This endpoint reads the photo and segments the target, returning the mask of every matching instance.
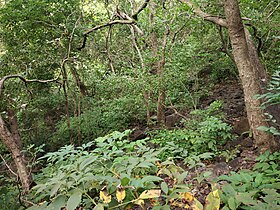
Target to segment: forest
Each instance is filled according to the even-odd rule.
[[[280,22],[280,0],[53,0],[0,0],[0,210],[107,210],[111,209],[130,210],[175,210],[179,209],[200,210],[280,210]]]

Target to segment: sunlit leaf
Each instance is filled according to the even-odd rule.
[[[220,197],[218,191],[219,190],[215,190],[212,192],[210,192],[206,198],[206,201],[205,210],[219,210],[220,206]]]
[[[124,188],[120,186],[120,188],[119,186],[116,192],[116,197],[118,201],[118,202],[122,202],[124,199],[126,195],[126,192]]]
[[[144,200],[140,199],[137,200],[133,203],[140,206],[142,206],[144,205]]]
[[[146,190],[140,194],[139,199],[144,199],[155,198],[160,197],[161,191],[162,190],[156,189],[152,190]]]
[[[186,200],[188,202],[192,202],[194,199],[193,195],[189,192],[184,192],[186,193],[180,193],[180,198]]]
[[[106,202],[106,204],[111,202],[111,195],[109,195],[106,189],[105,190],[101,190],[100,193],[100,198],[105,204]]]
[[[191,209],[194,210],[203,210],[203,206],[195,197],[191,206]]]

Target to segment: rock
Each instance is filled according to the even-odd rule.
[[[182,118],[181,116],[180,118],[180,116],[176,114],[173,114],[166,116],[165,126],[168,128],[171,128],[176,126],[176,124],[180,123],[180,122]]]
[[[233,130],[236,134],[241,135],[244,133],[249,131],[250,129],[248,119],[246,117],[242,117],[238,119],[233,123]]]
[[[146,138],[147,136],[147,134],[145,133],[146,132],[140,129],[136,129],[129,135],[129,139],[132,141],[134,141]]]

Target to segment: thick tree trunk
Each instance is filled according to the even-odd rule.
[[[256,142],[256,146],[257,146],[262,150],[273,149],[276,145],[276,143],[273,136],[267,133],[258,130],[257,128],[260,126],[269,126],[265,119],[264,111],[260,107],[262,103],[254,98],[257,94],[261,94],[262,92],[260,79],[264,77],[263,72],[264,72],[258,58],[254,53],[254,46],[252,40],[250,39],[248,31],[245,31],[243,26],[239,8],[238,1],[236,0],[225,0],[224,8],[227,21],[227,25],[232,45],[235,62],[238,69],[244,92],[245,102],[248,120]]]
[[[23,155],[20,150],[18,141],[20,141],[20,137],[18,133],[18,131],[16,131],[17,135],[13,135],[13,133],[10,133],[16,128],[11,128],[11,132],[8,128],[1,116],[0,117],[0,138],[3,142],[4,144],[9,150],[12,154],[12,157],[16,166],[18,175],[20,179],[24,193],[29,191],[32,180],[31,176],[27,168],[25,159]]]

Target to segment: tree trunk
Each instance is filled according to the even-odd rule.
[[[18,141],[20,141],[20,137],[21,136],[17,135],[16,136],[11,133],[16,128],[11,128],[11,132],[8,128],[1,116],[0,117],[0,137],[4,144],[9,150],[12,154],[12,157],[16,166],[18,175],[22,184],[23,192],[28,192],[30,188],[32,180],[31,175],[28,170],[27,168],[25,159],[19,147]],[[18,133],[18,132],[19,131],[15,132]]]
[[[158,75],[159,81],[159,88],[157,104],[157,125],[161,127],[165,125],[165,90],[163,84],[162,85],[163,79],[165,60],[165,56],[163,51],[161,57],[159,54],[159,47],[157,35],[155,31],[152,31],[150,40],[151,42],[152,51],[152,55],[155,61],[154,65],[152,69],[151,73],[155,73]],[[154,2],[150,2],[150,10],[151,8],[150,21],[153,25],[154,23],[155,6]],[[165,48],[166,43],[162,43],[164,44],[163,48]]]
[[[14,138],[14,140],[17,145],[20,151],[21,149],[22,151],[22,144],[18,128],[17,117],[15,113],[12,109],[7,109],[7,113],[9,121],[9,124],[10,130]]]
[[[233,50],[233,54],[236,65],[238,69],[243,88],[246,108],[248,120],[256,142],[256,146],[263,151],[268,149],[272,149],[276,147],[276,143],[273,136],[257,129],[260,126],[269,126],[265,119],[264,111],[260,107],[262,103],[254,98],[257,94],[262,94],[260,79],[266,75],[263,75],[264,69],[261,69],[261,64],[258,58],[254,53],[255,48],[251,39],[250,38],[248,31],[245,31],[242,21],[239,8],[238,1],[236,0],[225,0],[225,4],[224,7],[228,30]]]

